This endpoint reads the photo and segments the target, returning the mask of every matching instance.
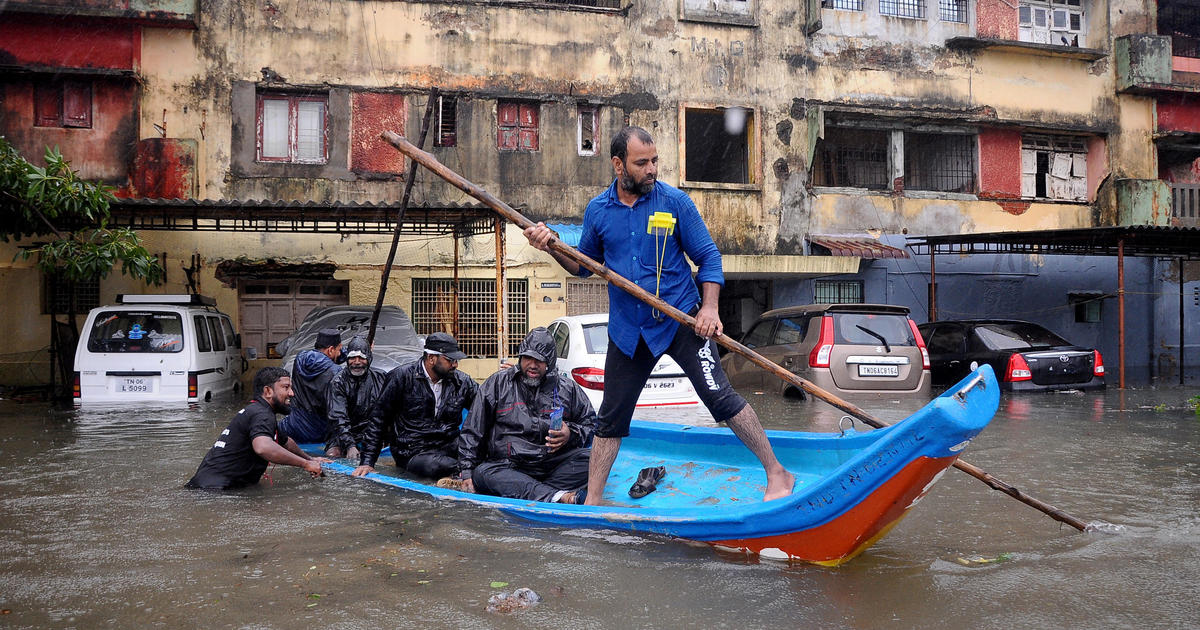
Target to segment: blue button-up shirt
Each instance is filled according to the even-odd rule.
[[[654,189],[641,197],[630,207],[619,201],[616,180],[607,190],[590,201],[585,211],[579,251],[684,312],[690,312],[701,302],[697,282],[724,285],[721,256],[695,205],[686,193],[661,182],[656,182]],[[632,358],[640,338],[644,338],[648,348],[656,357],[664,353],[677,330],[678,322],[664,315],[655,320],[654,309],[616,286],[609,284],[610,309],[608,330],[610,338],[623,353]],[[659,229],[657,235],[646,232],[650,216],[657,212],[669,212],[676,220],[674,233],[665,237]],[[694,281],[685,255],[697,264],[698,272]],[[578,275],[586,277],[592,273],[581,266]],[[658,267],[660,259],[662,268],[660,277]]]

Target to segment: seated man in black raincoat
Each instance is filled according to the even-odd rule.
[[[457,472],[457,456],[456,443],[464,411],[475,399],[478,386],[471,378],[456,369],[459,359],[466,358],[451,335],[437,331],[427,337],[422,358],[394,369],[388,373],[383,390],[363,434],[363,445],[359,465],[352,474],[360,477],[373,471],[384,442],[388,443],[397,466],[417,476],[437,478]]]
[[[595,413],[584,391],[569,376],[557,371],[554,341],[546,328],[538,327],[530,331],[520,346],[518,366],[502,369],[484,382],[463,426],[459,442],[459,463],[463,489],[471,492],[548,502],[583,503],[586,491],[591,441],[594,429]]]
[[[358,460],[366,427],[379,400],[387,377],[387,373],[371,366],[372,354],[365,337],[357,336],[345,344],[346,366],[330,381],[327,399],[327,408],[330,431],[326,439],[326,455],[334,458],[343,457]]]

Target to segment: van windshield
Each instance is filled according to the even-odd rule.
[[[113,310],[97,313],[94,324],[88,334],[87,347],[90,352],[119,352],[123,353],[164,352],[175,353],[183,350],[182,320],[179,314],[170,312]]]

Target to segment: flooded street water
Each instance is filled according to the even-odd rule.
[[[434,628],[918,628],[1194,628],[1200,617],[1200,422],[1183,403],[1195,390],[1170,389],[1004,397],[997,418],[967,449],[962,458],[1083,520],[1113,523],[1108,531],[1080,534],[952,469],[891,533],[850,563],[835,569],[724,556],[703,545],[600,531],[536,527],[476,506],[446,505],[339,475],[314,481],[295,468],[276,467],[273,484],[228,494],[184,490],[183,485],[239,404],[221,402],[190,409],[61,410],[42,404],[0,403],[0,626],[11,628],[427,627]],[[823,404],[748,394],[768,428],[834,431],[842,414]],[[484,612],[489,595],[528,586],[545,598],[541,604],[507,616]],[[890,422],[903,418],[917,405],[885,401],[860,405]]]

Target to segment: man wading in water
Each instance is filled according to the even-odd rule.
[[[616,178],[609,188],[591,201],[585,211],[579,251],[696,318],[695,333],[680,326],[677,322],[615,286],[609,285],[610,313],[605,389],[592,446],[586,503],[598,506],[623,437],[627,436],[637,399],[656,362],[664,354],[670,355],[686,372],[702,401],[718,422],[724,422],[757,457],[767,473],[766,501],[790,495],[795,478],[778,463],[754,410],[730,385],[719,364],[713,336],[723,332],[716,305],[723,282],[721,256],[693,202],[684,192],[657,181],[658,155],[651,135],[640,127],[626,127],[611,142],[611,159]],[[547,252],[567,271],[583,278],[591,274],[577,262],[549,248],[554,233],[541,222],[524,231],[531,245]],[[699,270],[694,281],[686,258],[696,261]]]

